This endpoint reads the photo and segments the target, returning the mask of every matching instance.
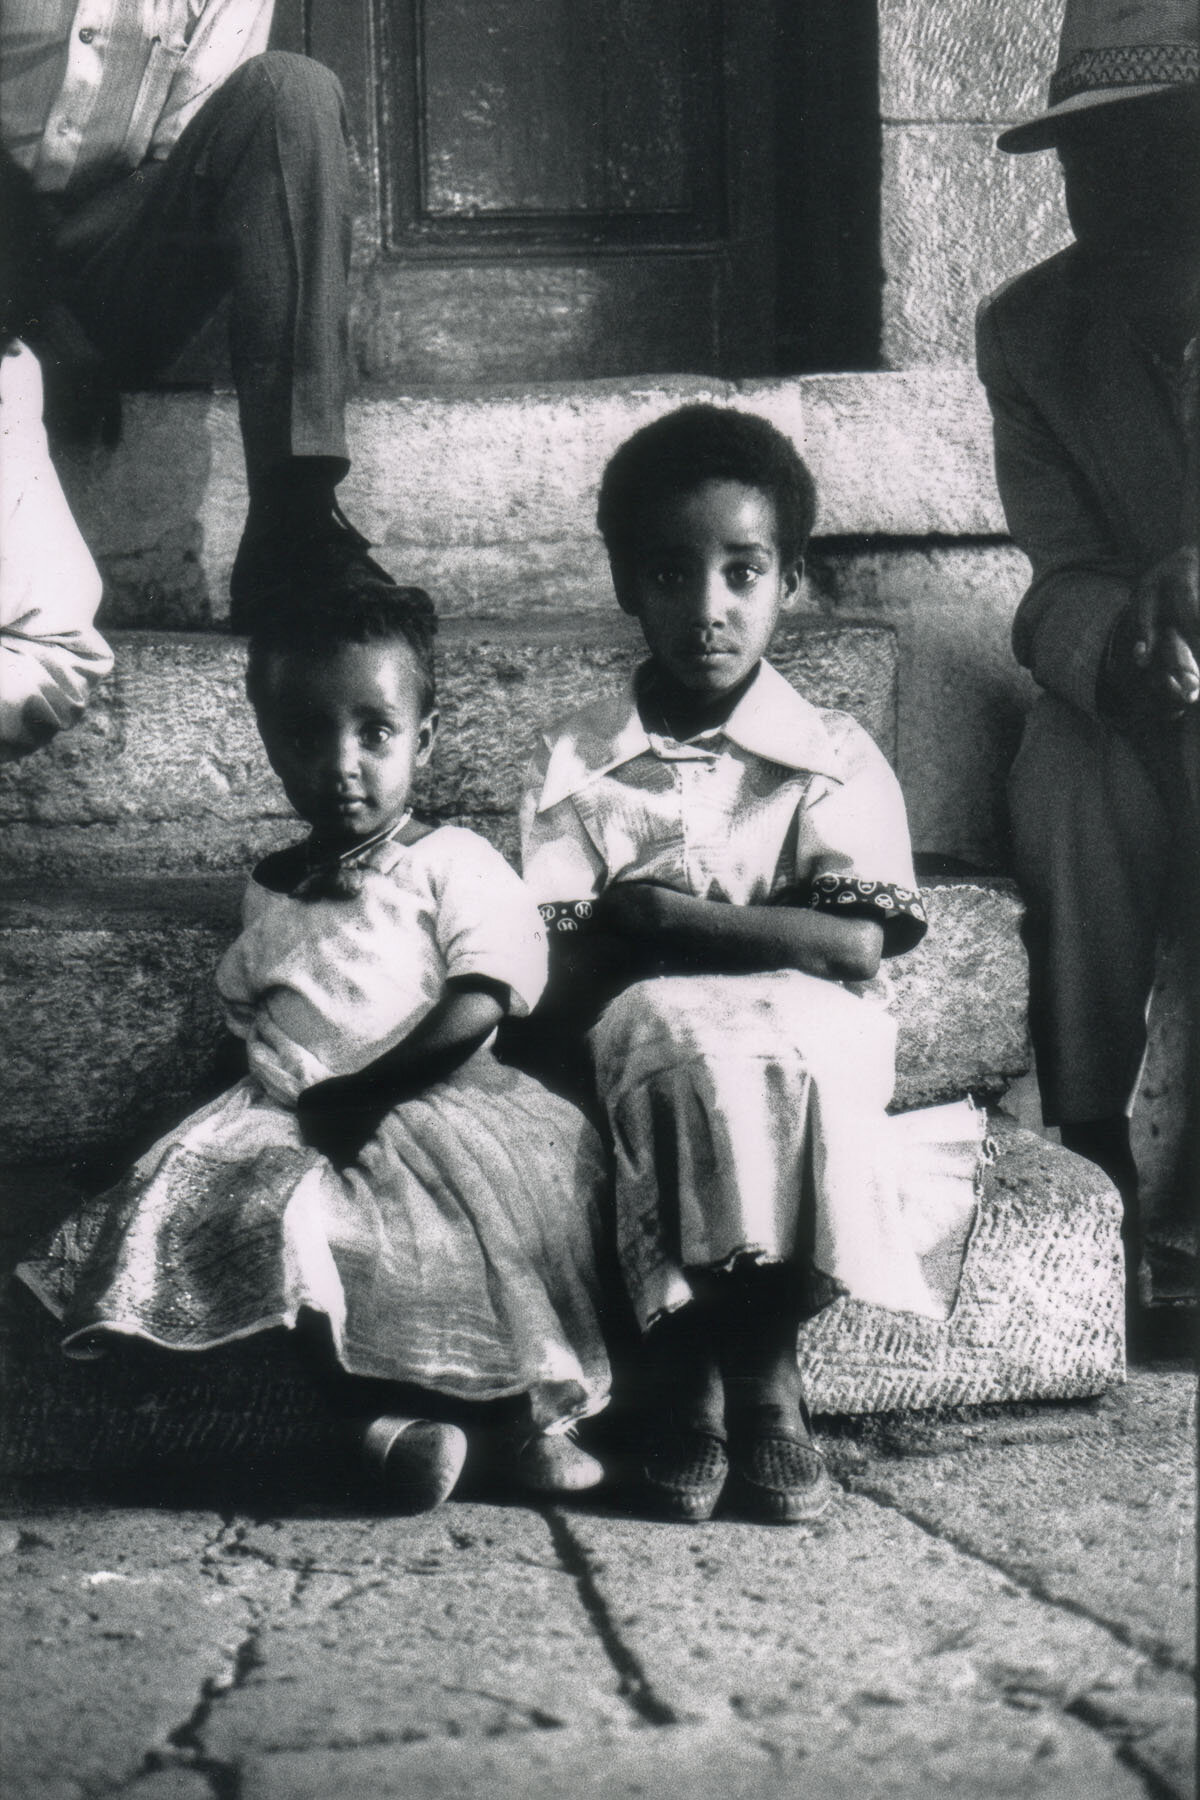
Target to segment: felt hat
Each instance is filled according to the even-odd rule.
[[[1057,142],[1061,122],[1078,113],[1116,102],[1200,84],[1200,0],[1066,0],[1057,65],[1050,84],[1048,111],[1003,133],[996,142],[1002,150],[1019,153],[1049,148]]]

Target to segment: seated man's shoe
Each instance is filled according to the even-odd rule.
[[[644,1456],[641,1471],[642,1492],[655,1515],[689,1523],[710,1519],[724,1490],[730,1469],[726,1441],[722,1433],[697,1425],[675,1425],[658,1435]]]
[[[237,634],[251,634],[266,612],[288,607],[289,593],[301,584],[308,590],[320,588],[335,605],[340,594],[372,585],[397,586],[392,576],[370,557],[368,540],[347,520],[336,500],[330,496],[314,507],[274,507],[265,515],[252,509],[238,549],[230,579],[230,629]]]
[[[770,1524],[789,1525],[809,1522],[821,1516],[830,1506],[835,1488],[825,1463],[812,1438],[806,1409],[802,1406],[795,1426],[785,1426],[768,1417],[758,1424],[746,1421],[731,1439],[731,1470],[726,1492],[728,1507],[744,1518]]]

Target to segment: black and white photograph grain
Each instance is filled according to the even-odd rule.
[[[1196,1800],[1196,1458],[1200,1188],[1200,0],[0,0],[0,1793],[4,1800]]]

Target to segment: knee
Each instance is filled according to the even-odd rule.
[[[639,990],[644,984],[639,983],[623,990],[603,1008],[593,1028],[594,1038],[598,1045],[606,1044],[613,1038],[623,1039],[627,1037],[631,1027],[640,1016],[640,1007],[637,997]]]
[[[604,1010],[600,1021],[609,1031],[619,1035],[652,1032],[661,1027],[668,1028],[678,1015],[689,990],[683,985],[686,978],[665,977],[636,982],[622,991]]]
[[[231,97],[240,89],[278,111],[287,111],[297,118],[342,120],[343,96],[340,82],[331,70],[316,60],[294,52],[266,51],[247,60],[227,80],[224,87]]]

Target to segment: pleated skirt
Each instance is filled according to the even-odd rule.
[[[600,1409],[609,1391],[609,1370],[601,1328],[597,1249],[605,1171],[599,1139],[578,1110],[483,1050],[447,1080],[393,1109],[353,1165],[341,1170],[302,1142],[295,1117],[249,1077],[160,1140],[115,1187],[82,1207],[17,1274],[63,1323],[68,1353],[98,1355],[114,1335],[135,1336],[172,1350],[199,1351],[295,1322],[304,1309],[327,1319],[334,1352],[344,1370],[479,1402],[527,1393],[534,1425],[549,1430]]]

